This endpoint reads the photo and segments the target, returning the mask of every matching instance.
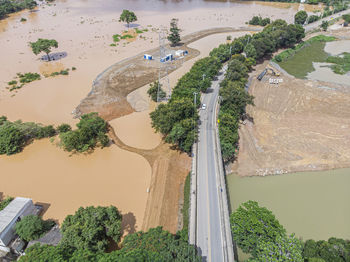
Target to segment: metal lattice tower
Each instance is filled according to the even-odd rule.
[[[168,73],[168,63],[166,62],[160,62],[160,59],[164,58],[167,54],[166,53],[166,48],[165,48],[167,36],[166,38],[166,29],[162,28],[161,28],[159,32],[159,56],[160,54],[159,61],[159,72],[158,83],[159,81],[157,96],[157,102],[161,102],[159,101],[161,100],[159,96],[160,92],[161,80],[162,78],[164,82],[168,89],[168,100],[171,96],[171,91],[169,78]]]

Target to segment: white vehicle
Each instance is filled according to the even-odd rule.
[[[206,104],[202,104],[202,105],[201,109],[204,110],[206,109]]]

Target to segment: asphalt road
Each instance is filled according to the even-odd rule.
[[[215,148],[215,132],[214,128],[216,123],[215,109],[219,90],[219,84],[224,78],[223,72],[217,80],[212,82],[212,86],[207,93],[202,95],[202,103],[206,105],[206,110],[200,110],[200,119],[201,123],[199,127],[198,150],[198,160],[197,191],[196,244],[201,254],[205,261],[209,261],[218,262],[225,261],[224,256],[224,232],[222,222],[222,212],[220,209],[219,195],[221,191],[218,180],[218,161]]]
[[[346,9],[348,10],[345,10],[322,19],[312,23],[304,26],[306,32],[307,32],[320,27],[323,21],[330,21],[337,18],[342,16],[342,15],[350,13],[350,9]]]

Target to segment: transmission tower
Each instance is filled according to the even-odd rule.
[[[162,28],[161,28],[159,32],[159,52],[160,56],[159,61],[159,73],[158,80],[159,86],[158,84],[157,98],[157,102],[160,102],[160,98],[159,95],[160,93],[161,79],[163,79],[166,86],[167,86],[168,90],[168,100],[171,96],[171,91],[169,78],[168,73],[169,70],[167,61],[161,62],[160,60],[166,56],[167,55],[165,46],[167,37],[166,36],[166,29]]]

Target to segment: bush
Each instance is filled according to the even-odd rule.
[[[39,74],[37,73],[27,73],[23,74],[18,74],[20,82],[21,83],[29,83],[33,81],[40,80],[41,78]]]
[[[11,155],[20,152],[24,146],[26,141],[25,133],[22,131],[17,127],[13,125],[9,122],[5,123],[0,126],[0,155],[2,154]]]
[[[18,234],[21,239],[28,242],[39,238],[46,232],[52,228],[52,227],[55,223],[52,221],[44,221],[39,217],[35,215],[30,215],[23,217],[20,221],[16,223],[15,230],[16,234]]]

